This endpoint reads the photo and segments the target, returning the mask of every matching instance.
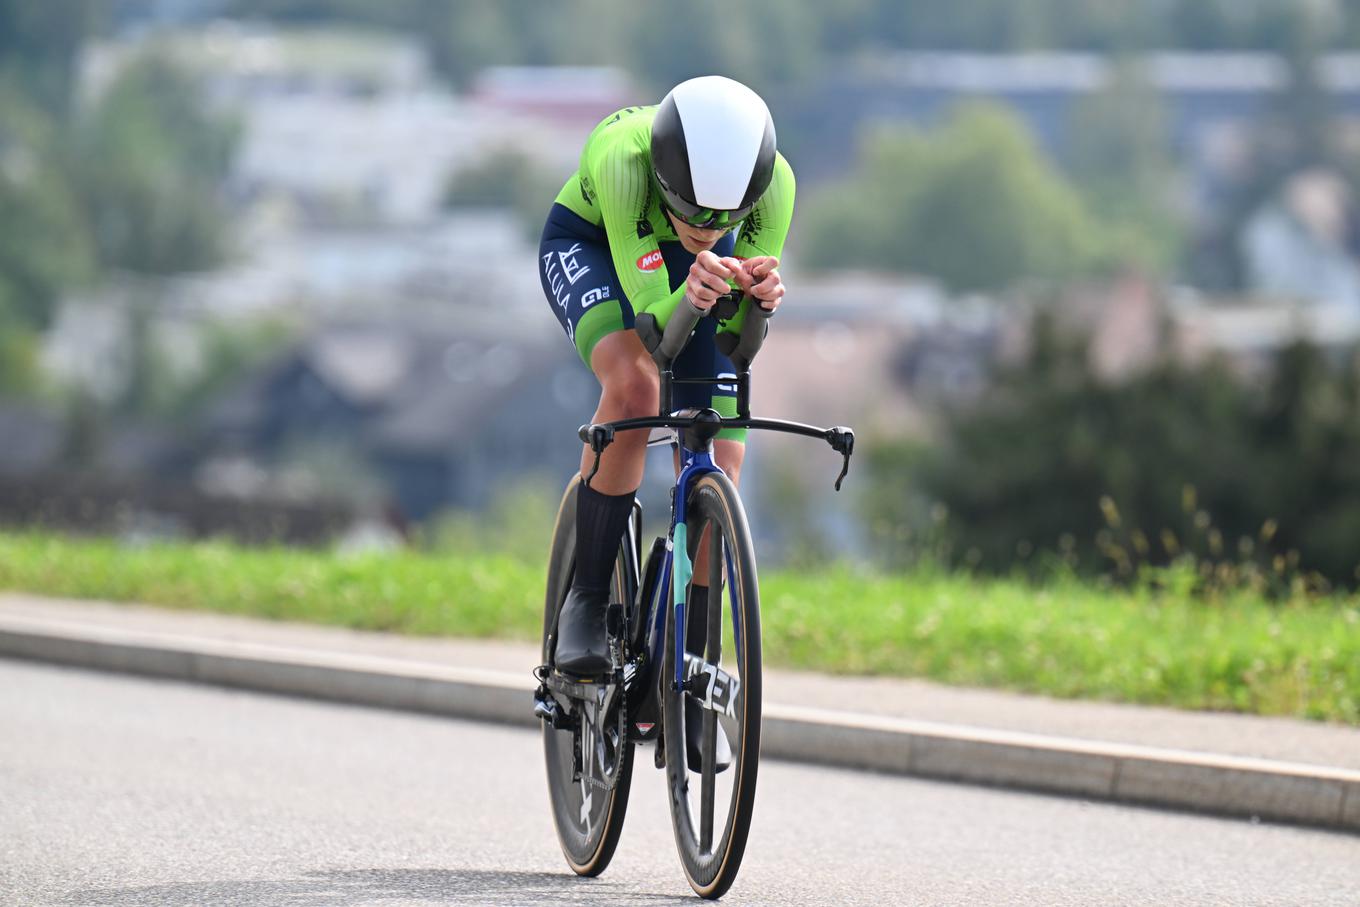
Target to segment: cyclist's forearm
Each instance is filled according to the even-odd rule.
[[[641,310],[655,317],[659,328],[663,329],[676,309],[684,299],[686,294],[686,287],[683,283],[679,288],[645,307]]]

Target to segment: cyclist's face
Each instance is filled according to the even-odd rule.
[[[716,242],[726,233],[727,229],[702,229],[690,226],[674,216],[667,210],[667,215],[684,249],[692,254],[711,249]]]

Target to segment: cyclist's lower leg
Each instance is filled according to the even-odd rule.
[[[610,580],[621,537],[625,532],[645,464],[646,432],[621,432],[601,456],[599,468],[588,487],[582,484],[577,493],[577,521],[576,572],[559,620],[556,664],[560,669],[579,675],[596,675],[609,669],[605,622]],[[592,355],[592,367],[602,384],[601,400],[592,421],[598,423],[655,414],[658,408],[656,371],[635,333],[622,330],[599,340]],[[581,476],[589,476],[596,456],[588,445],[583,447]]]

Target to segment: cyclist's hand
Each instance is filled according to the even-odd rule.
[[[734,271],[712,251],[706,250],[699,253],[690,268],[686,283],[687,296],[696,307],[706,312],[713,306],[717,298],[728,293],[731,289],[727,281],[735,276]]]
[[[742,262],[742,272],[737,278],[744,291],[753,297],[768,311],[774,311],[786,291],[778,270],[779,260],[773,256],[756,256]]]

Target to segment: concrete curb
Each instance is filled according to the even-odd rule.
[[[768,704],[764,706],[761,753],[770,757],[929,778],[1022,789],[1135,804],[1169,807],[1360,832],[1360,772],[1301,764],[1073,739]],[[0,618],[0,655],[75,666],[532,727],[532,678],[504,672],[449,667],[388,658],[97,627],[63,621],[8,616]]]

